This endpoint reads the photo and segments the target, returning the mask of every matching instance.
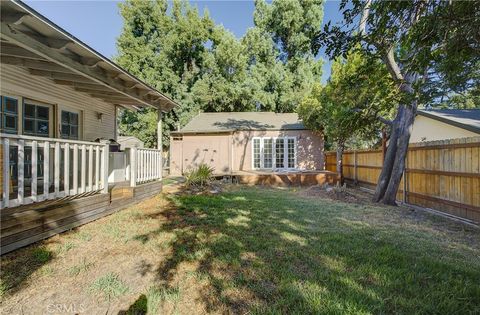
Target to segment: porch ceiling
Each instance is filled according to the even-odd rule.
[[[58,84],[70,86],[80,92],[113,104],[135,109],[139,107],[155,107],[165,112],[170,110],[177,105],[174,101],[127,72],[120,67],[50,21],[23,3],[16,1],[0,1],[1,22],[0,29],[0,59],[1,63],[17,66],[27,69],[32,75],[46,77]]]

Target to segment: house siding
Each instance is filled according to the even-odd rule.
[[[431,141],[453,139],[460,138],[473,137],[478,136],[478,134],[465,129],[454,126],[431,118],[418,115],[415,120],[413,125],[412,132],[410,138],[410,143],[415,143],[425,141]]]
[[[183,172],[202,163],[206,163],[215,169],[215,173],[220,174],[238,171],[247,171],[252,170],[252,138],[257,137],[295,137],[297,140],[297,168],[307,170],[322,170],[324,165],[323,146],[323,140],[322,136],[309,130],[291,130],[269,131],[253,130],[251,131],[238,131],[233,133],[213,134],[206,135],[204,134],[187,134],[183,135],[183,140],[176,140],[172,136],[171,143],[171,148],[170,171],[172,175],[179,175]]]
[[[56,138],[60,137],[59,128],[59,119],[61,110],[81,111],[81,120],[83,124],[81,131],[79,140],[92,141],[98,138],[115,138],[115,105],[104,102],[96,98],[91,97],[86,94],[75,91],[72,87],[56,84],[51,80],[47,78],[32,75],[24,69],[19,67],[2,64],[0,66],[1,71],[0,92],[3,95],[25,98],[52,105],[54,106],[55,116],[54,120],[55,126],[52,136]],[[102,119],[98,120],[98,113],[102,113]],[[19,98],[19,105],[23,101]]]

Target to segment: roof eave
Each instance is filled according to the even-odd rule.
[[[154,107],[166,112],[179,104],[131,74],[78,39],[21,1],[2,1],[2,11],[8,11],[2,13],[1,30],[1,37],[9,44],[15,45],[31,53],[38,55],[42,61],[48,62],[57,67],[63,67],[72,74],[71,85],[76,88],[78,84],[85,84],[86,80],[91,80],[91,84],[105,87],[105,91],[92,94],[98,97],[103,97],[103,92],[111,91],[104,96],[108,102],[120,105],[132,106],[136,105]],[[37,71],[37,75],[49,76],[52,80],[61,76],[57,72]],[[38,27],[50,30],[51,36],[43,35],[39,36],[34,33],[41,34]],[[61,50],[57,47],[51,47],[50,42],[62,45]],[[73,78],[85,77],[82,82],[76,82]],[[23,24],[27,18],[31,19],[28,26]],[[66,48],[68,54],[63,53]],[[37,29],[30,27],[36,25]],[[30,31],[25,33],[25,29]]]

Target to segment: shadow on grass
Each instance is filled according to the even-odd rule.
[[[372,224],[362,216],[361,210],[356,206],[324,200],[305,200],[287,191],[247,188],[215,196],[170,196],[172,205],[171,209],[159,211],[156,215],[167,221],[156,231],[135,236],[144,243],[164,232],[173,233],[169,254],[156,268],[156,284],[164,291],[178,286],[175,277],[185,265],[190,265],[195,276],[207,281],[210,289],[201,291],[200,301],[207,312],[224,311],[235,313],[366,313],[459,313],[480,311],[480,286],[480,263],[474,264],[458,253],[428,239],[424,232],[407,231],[401,224],[395,225]],[[377,211],[389,211],[381,208]]]
[[[0,273],[0,296],[3,296],[8,291],[11,295],[23,289],[25,280],[29,278],[34,273],[50,262],[54,257],[54,253],[44,247],[34,245],[19,250],[6,256],[2,257],[2,261]]]

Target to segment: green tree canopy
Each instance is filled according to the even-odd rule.
[[[124,21],[123,31],[117,41],[118,53],[116,60],[121,66],[181,104],[164,117],[164,143],[168,144],[169,131],[184,125],[200,111],[262,111],[293,112],[304,97],[321,78],[322,60],[317,59],[313,52],[315,35],[320,31],[323,14],[323,1],[277,0],[269,4],[262,0],[255,3],[254,26],[240,39],[212,21],[207,11],[201,14],[186,1],[176,0],[172,2],[165,0],[148,1],[128,0],[120,5],[120,11]],[[121,115],[120,130],[122,134],[136,135],[150,146],[156,142],[155,112],[148,109],[134,113],[126,111]]]

